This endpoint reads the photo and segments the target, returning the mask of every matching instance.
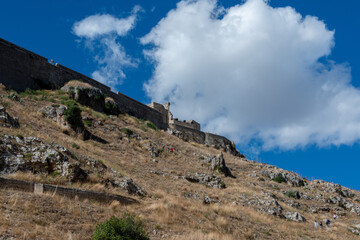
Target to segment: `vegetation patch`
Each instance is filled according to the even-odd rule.
[[[80,146],[78,144],[74,143],[72,143],[72,148],[79,149],[80,149]]]
[[[82,124],[81,110],[78,104],[73,100],[69,100],[65,102],[66,107],[67,105],[67,109],[64,113],[66,121],[69,123],[72,128],[74,128],[78,126],[81,126]]]
[[[117,105],[112,101],[106,101],[105,104],[105,108],[104,110],[106,114],[113,114],[117,112],[118,110]]]
[[[84,120],[84,122],[86,126],[91,127],[92,125],[92,121],[88,120]]]
[[[111,217],[110,219],[103,223],[98,225],[97,226],[92,237],[92,240],[149,240],[149,237],[143,229],[142,222],[137,218],[129,214],[125,214],[122,218]]]
[[[290,198],[296,198],[296,193],[293,191],[288,191],[284,193],[284,195]]]
[[[148,127],[154,130],[157,130],[157,128],[152,122],[148,122],[146,123],[147,127]]]
[[[281,175],[276,176],[273,180],[274,181],[278,183],[287,182],[285,178]]]
[[[131,129],[127,128],[124,128],[120,131],[123,133],[128,137],[129,137],[134,133]]]

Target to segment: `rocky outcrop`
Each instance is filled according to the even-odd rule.
[[[272,166],[268,166],[268,169],[261,172],[263,176],[269,177],[270,179],[276,181],[281,182],[283,181],[288,183],[295,187],[299,187],[307,185],[307,183],[306,179],[303,178],[299,176],[299,175],[292,172],[286,171]]]
[[[60,105],[54,104],[42,108],[38,111],[42,114],[43,117],[50,119],[59,124],[64,126],[68,126],[68,124],[65,119],[65,112],[67,109],[67,107],[63,105]]]
[[[216,170],[219,172],[224,174],[226,178],[227,177],[234,177],[231,172],[229,168],[226,165],[222,152],[221,151],[219,155],[215,157],[216,156],[210,156],[211,160],[211,170]]]
[[[76,83],[67,85],[61,88],[64,91],[69,93],[70,97],[77,101],[79,103],[85,106],[88,106],[96,111],[103,112],[104,112],[105,106],[105,98],[103,93],[101,90],[90,85],[84,85],[81,83],[77,84]]]
[[[107,114],[112,115],[116,115],[120,114],[120,112],[118,104],[111,98],[107,97],[105,100],[104,111]]]
[[[185,179],[190,182],[196,183],[200,183],[212,188],[217,188],[222,189],[226,187],[225,183],[221,180],[221,178],[214,175],[203,174],[199,173],[195,173],[194,175],[190,175],[183,177]]]
[[[18,128],[20,127],[19,120],[18,118],[10,116],[6,111],[6,109],[2,106],[0,106],[0,126],[11,128]]]
[[[117,115],[121,112],[118,105],[111,97],[106,97],[101,90],[88,84],[77,81],[72,81],[64,86],[61,90],[68,92],[71,98],[84,106],[88,106],[96,111],[103,112],[110,115]]]
[[[147,194],[145,190],[143,189],[130,178],[126,179],[114,179],[114,182],[113,180],[112,185],[115,187],[119,187],[126,191],[128,194],[142,196],[143,198]]]
[[[286,219],[297,222],[305,222],[306,220],[304,216],[297,212],[286,212],[284,215]]]
[[[71,171],[69,158],[74,156],[70,151],[63,147],[55,144],[45,144],[40,139],[33,137],[12,136],[4,135],[0,140],[0,173],[13,173],[18,171],[38,173],[45,173],[49,174],[56,172],[62,176],[67,176]]]
[[[360,237],[360,224],[356,224],[358,225],[354,225],[348,228],[348,230],[356,235],[359,235]]]
[[[211,198],[208,196],[204,196],[203,203],[204,204],[208,205],[209,204],[215,203],[219,203],[219,200]]]

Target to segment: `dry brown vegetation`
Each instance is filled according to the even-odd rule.
[[[161,130],[153,130],[146,125],[146,121],[122,114],[111,117],[82,106],[83,115],[93,119],[91,127],[87,127],[90,132],[106,140],[108,144],[99,143],[94,141],[83,141],[73,132],[66,133],[62,127],[51,120],[43,118],[37,111],[42,107],[63,102],[67,95],[61,92],[42,91],[37,95],[22,95],[22,103],[2,97],[0,104],[6,105],[8,112],[13,116],[19,116],[21,129],[12,129],[0,127],[0,134],[31,136],[39,137],[45,142],[54,142],[67,148],[77,156],[87,156],[101,161],[108,166],[117,170],[126,177],[130,177],[147,191],[147,197],[137,198],[140,203],[136,205],[122,206],[116,202],[108,205],[89,201],[78,201],[50,195],[40,195],[8,190],[0,190],[0,236],[14,237],[18,239],[90,239],[96,224],[104,221],[113,215],[120,216],[126,211],[137,215],[144,221],[145,227],[152,239],[171,239],[204,240],[217,239],[221,240],[234,239],[354,239],[358,237],[346,230],[349,226],[360,223],[359,217],[354,214],[348,214],[335,221],[330,229],[314,230],[312,222],[316,219],[331,218],[331,213],[314,214],[308,211],[293,209],[282,202],[279,202],[285,210],[299,211],[308,221],[304,223],[292,222],[259,212],[250,207],[233,203],[240,202],[240,194],[249,197],[260,196],[262,191],[272,193],[279,197],[284,197],[282,192],[295,189],[287,184],[279,184],[269,180],[259,181],[249,176],[252,171],[261,168],[262,164],[246,160],[224,153],[225,160],[236,178],[226,178],[210,171],[207,164],[202,160],[202,156],[217,155],[219,151],[200,144],[185,142]],[[224,189],[213,189],[197,183],[191,183],[179,177],[194,172],[216,174],[221,176],[228,187]],[[74,183],[73,187],[84,188],[115,193],[129,196],[125,191],[108,187],[98,182],[96,176],[92,176],[93,180],[83,184]],[[9,177],[53,184],[64,184],[63,180],[45,176],[34,175],[29,173],[16,173]],[[161,152],[154,162],[150,154],[143,146],[150,142]],[[121,129],[129,129],[141,136],[141,140],[127,137]],[[215,199],[219,199],[220,203],[207,205],[203,204],[202,200],[205,195]],[[322,204],[313,200],[296,200],[300,203],[317,206]],[[186,198],[186,193],[197,194],[200,198]],[[0,94],[8,94],[4,89],[0,89]],[[102,126],[94,124],[98,121],[102,121]],[[154,170],[164,174],[153,174]],[[80,148],[73,148],[74,143]],[[174,152],[167,151],[173,147]],[[157,234],[152,234],[155,229]]]

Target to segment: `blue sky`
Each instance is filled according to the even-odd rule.
[[[175,116],[186,119],[193,118],[200,121],[206,130],[226,135],[236,140],[238,147],[254,159],[294,171],[310,179],[322,179],[360,190],[360,182],[356,181],[360,164],[358,160],[360,149],[358,142],[357,113],[357,89],[360,85],[359,38],[359,20],[356,13],[360,3],[354,0],[341,2],[334,0],[273,0],[269,2],[270,10],[262,5],[247,5],[246,9],[233,7],[242,5],[244,1],[220,1],[216,4],[205,0],[203,4],[188,3],[177,7],[177,1],[148,1],[144,0],[126,1],[80,1],[4,1],[0,10],[0,37],[80,72],[90,76],[103,67],[112,72],[111,64],[118,66],[110,77],[121,80],[122,84],[114,84],[113,88],[147,104],[151,99],[172,101]],[[102,17],[106,14],[112,17],[114,27],[118,20],[134,17],[133,24],[119,35],[113,32],[92,39],[89,32],[76,32],[74,26],[91,16],[97,15]],[[291,6],[295,10],[287,13],[294,18],[297,14],[315,16],[319,20],[311,19],[305,24],[288,25],[291,20],[278,19],[279,7]],[[335,87],[334,95],[342,91],[348,96],[334,99],[329,96],[317,100],[318,93],[311,94],[327,80],[331,84],[345,82],[341,87]],[[106,45],[100,44],[106,40],[112,42],[124,55],[106,58]],[[253,17],[249,25],[236,21],[236,14]],[[320,109],[329,106],[329,113],[315,114],[311,104],[318,105]],[[306,45],[290,45],[303,35],[308,36]],[[297,78],[304,68],[310,79],[302,77],[289,83],[288,78]],[[234,29],[225,33],[222,26],[234,23]],[[233,52],[228,51],[226,41],[231,41]],[[345,112],[335,112],[344,106],[350,108]],[[203,104],[210,101],[214,108],[208,108]],[[105,62],[101,64],[95,60],[96,55]],[[261,98],[270,91],[275,93],[266,98]],[[253,31],[257,34],[253,41],[245,42],[253,37]],[[324,129],[317,125],[319,121],[324,123]],[[320,64],[322,68],[307,70]],[[144,56],[144,49],[153,51]],[[245,88],[250,89],[251,95],[247,95]],[[216,16],[209,19],[209,11]],[[211,61],[218,56],[222,61]],[[233,34],[238,29],[242,29],[238,35]],[[266,41],[257,40],[265,35]],[[305,114],[303,121],[296,120]],[[325,75],[323,68],[331,72]],[[119,68],[126,78],[120,76]],[[298,94],[296,89],[307,94]],[[216,98],[206,96],[218,94]],[[337,119],[339,113],[345,116]],[[294,134],[299,128],[304,130]],[[279,108],[272,107],[280,104]],[[180,41],[176,38],[185,38]]]

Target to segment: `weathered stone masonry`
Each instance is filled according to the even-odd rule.
[[[234,146],[233,143],[224,137],[213,134],[200,132],[200,124],[193,120],[189,121],[180,121],[172,116],[170,109],[170,103],[161,104],[157,103],[153,103],[148,106],[133,99],[121,93],[115,93],[107,86],[99,82],[84,75],[59,64],[55,64],[49,63],[48,59],[18,46],[0,38],[0,83],[4,84],[8,89],[12,89],[18,91],[23,91],[27,89],[57,89],[62,87],[68,82],[72,80],[80,80],[100,89],[103,93],[112,98],[118,104],[120,111],[139,118],[148,120],[154,123],[159,129],[166,129],[170,128],[181,133],[185,136],[184,140],[194,141],[203,144],[225,149]]]
[[[149,120],[155,124],[158,128],[166,129],[167,125],[163,123],[163,117],[161,113],[121,93],[116,94],[108,87],[84,75],[58,64],[54,65],[49,63],[48,59],[45,58],[0,38],[0,83],[4,84],[7,88],[16,90],[17,91],[23,91],[28,88],[31,89],[55,89],[60,88],[66,84],[69,80],[81,80],[100,89],[105,94],[115,100],[119,106],[121,111],[135,117]]]

